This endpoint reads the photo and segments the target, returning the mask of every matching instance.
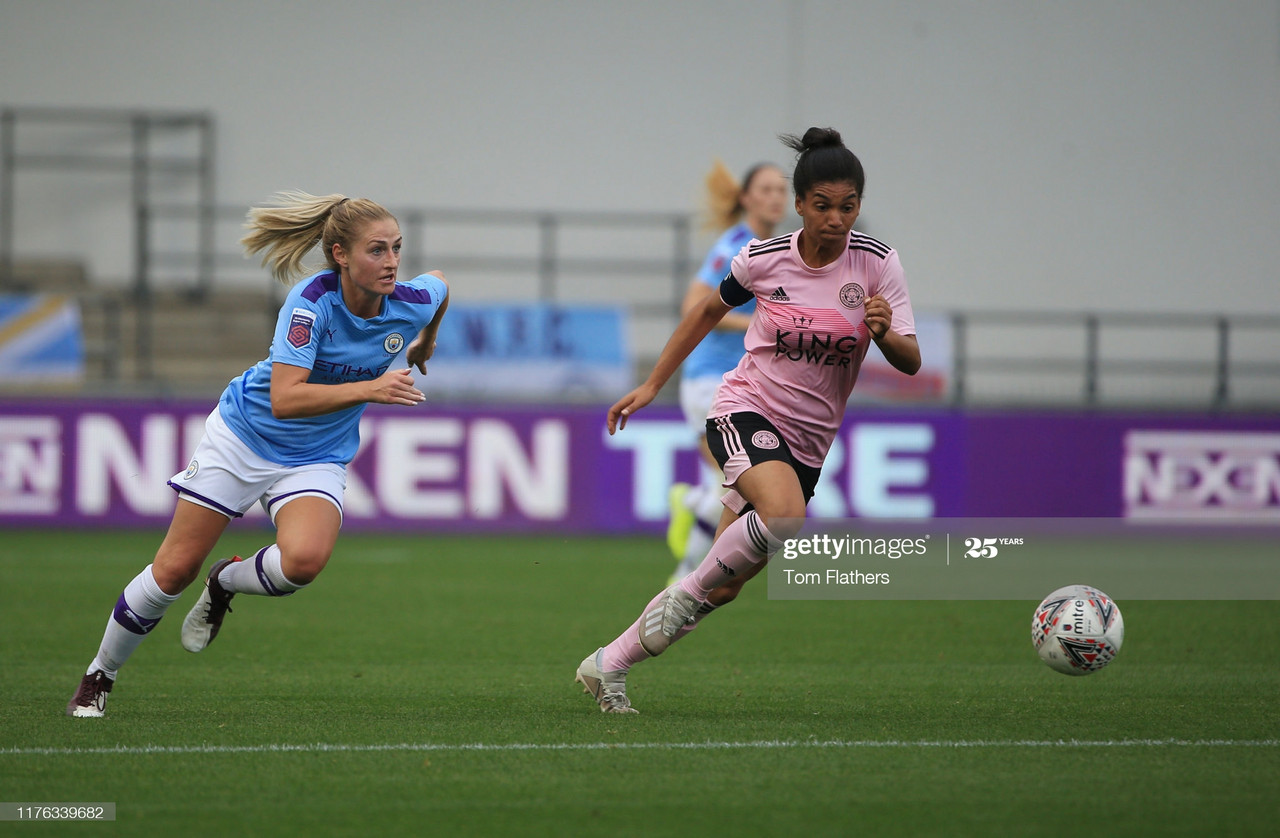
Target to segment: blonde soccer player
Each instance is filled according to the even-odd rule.
[[[260,502],[276,527],[276,538],[246,559],[224,558],[211,565],[201,595],[181,626],[181,644],[192,653],[202,651],[217,636],[235,594],[276,597],[289,595],[312,583],[328,562],[341,528],[346,466],[359,446],[359,421],[368,403],[415,406],[426,398],[415,386],[409,365],[425,371],[448,300],[448,287],[438,271],[402,283],[397,279],[402,240],[396,217],[374,201],[291,192],[278,196],[277,206],[251,209],[243,245],[250,254],[262,252],[275,278],[287,283],[302,273],[302,259],[319,243],[327,268],[292,286],[280,310],[269,356],[229,383],[206,422],[205,434],[186,470],[168,481],[178,495],[172,523],[152,562],[127,584],[115,604],[97,652],[66,710],[73,717],[102,717],[119,670],[179,596],[195,579],[228,523]]]

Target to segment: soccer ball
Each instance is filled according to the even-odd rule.
[[[1122,646],[1124,631],[1123,621],[1119,608],[1109,596],[1088,585],[1072,585],[1058,589],[1046,597],[1036,608],[1032,622],[1032,641],[1041,659],[1054,670],[1069,675],[1087,675],[1108,665]]]

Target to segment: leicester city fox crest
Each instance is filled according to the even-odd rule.
[[[757,448],[762,449],[776,449],[780,445],[778,437],[773,433],[767,430],[759,430],[754,433],[751,440],[753,445]]]
[[[865,293],[861,285],[855,282],[851,282],[846,284],[840,289],[839,298],[841,305],[850,309],[855,309],[861,307],[865,297]]]

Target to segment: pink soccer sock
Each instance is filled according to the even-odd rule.
[[[753,509],[748,512],[728,527],[716,541],[698,569],[679,583],[681,588],[705,604],[710,592],[763,560],[780,546],[781,542],[770,533]],[[663,593],[659,593],[645,607],[636,621],[603,650],[600,663],[603,671],[627,671],[636,663],[650,657],[640,644],[640,629],[645,615],[657,605]],[[672,641],[682,638],[711,608],[699,612],[693,624],[676,634]]]
[[[674,643],[696,628],[700,621],[719,606],[708,602],[704,602],[694,616],[693,621],[682,626],[678,629],[676,635],[671,639],[671,643]]]
[[[662,595],[661,591],[645,606],[637,620],[612,642],[605,647],[600,661],[602,671],[627,671],[637,662],[652,657],[641,646],[639,634],[640,626],[646,613],[656,606]]]
[[[639,636],[640,626],[645,614],[657,605],[662,595],[661,591],[642,611],[640,617],[614,641],[604,648],[600,663],[602,671],[628,671],[634,664],[652,656],[641,645]],[[681,627],[670,642],[675,643],[696,627],[699,621],[718,606],[705,603],[696,614],[693,622]]]
[[[781,542],[770,533],[755,511],[751,510],[730,525],[713,544],[706,557],[695,571],[680,582],[681,588],[704,603],[711,591],[729,581],[765,559],[780,546]]]

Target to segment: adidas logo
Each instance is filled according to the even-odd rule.
[[[783,287],[779,286],[769,297],[769,301],[782,302],[789,302],[790,300]]]

